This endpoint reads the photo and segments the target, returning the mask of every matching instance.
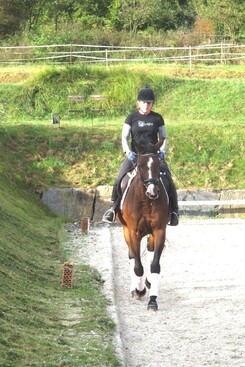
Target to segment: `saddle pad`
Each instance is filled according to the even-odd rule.
[[[123,203],[124,201],[128,190],[132,181],[136,175],[137,173],[137,168],[135,169],[131,172],[127,173],[128,177],[129,175],[129,179],[127,185],[127,186],[123,194],[120,204],[120,208],[122,211]]]

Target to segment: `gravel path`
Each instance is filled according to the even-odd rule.
[[[124,367],[234,367],[245,367],[245,219],[211,219],[209,220],[191,220],[183,222],[177,227],[168,227],[166,246],[161,262],[162,271],[158,301],[159,308],[157,312],[147,311],[148,295],[141,301],[131,299],[129,292],[129,273],[127,255],[127,247],[124,241],[121,225],[98,224],[92,227],[86,241],[86,245],[81,248],[77,247],[77,261],[85,261],[99,270],[105,282],[104,287],[105,294],[112,302],[108,310],[118,325],[115,337],[115,346]],[[80,229],[75,227],[70,231],[73,235],[70,244],[77,246],[81,244]],[[143,264],[147,265],[147,256],[145,256],[145,243],[143,240],[142,249]],[[93,259],[90,254],[96,254]]]

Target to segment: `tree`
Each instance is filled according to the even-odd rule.
[[[75,4],[74,8],[75,10],[73,14],[73,20],[81,24],[84,29],[97,28],[103,28],[105,25],[110,23],[109,19],[110,17],[110,7],[113,0],[74,0]]]
[[[110,18],[113,25],[118,29],[123,28],[130,32],[135,33],[139,30],[145,29],[150,26],[156,30],[161,29],[166,30],[175,29],[179,26],[189,26],[193,24],[195,19],[195,15],[192,0],[157,0],[153,1],[145,0],[113,0],[110,9]]]
[[[45,10],[45,6],[48,4],[48,0],[23,0],[23,7],[25,10],[25,20],[24,18],[22,23],[27,24],[28,30],[32,30],[32,29],[37,27],[39,23],[40,20],[44,14]]]
[[[13,34],[21,28],[21,23],[23,19],[24,14],[21,6],[20,1],[14,0],[10,2],[4,0],[0,0],[0,34],[4,35],[8,35]]]
[[[50,8],[49,13],[53,19],[54,21],[55,31],[57,32],[58,30],[59,18],[67,18],[67,17],[71,19],[74,11],[74,0],[53,0],[52,4],[51,2],[50,4]]]
[[[245,12],[245,3],[235,0],[219,0],[213,1],[211,5],[213,10],[210,14],[210,18],[213,22],[216,29],[218,33],[221,33],[230,38],[234,42],[237,34],[241,28],[245,28],[245,20],[244,16]]]
[[[245,5],[244,0],[194,0],[194,4],[197,14],[203,19],[207,19],[212,21],[216,34],[228,36],[233,42],[241,29],[245,30],[245,20],[244,16],[245,12]]]
[[[180,0],[178,1],[179,5],[179,9],[177,13],[177,25],[176,29],[180,27],[184,27],[188,28],[192,27],[195,22],[196,16],[196,15],[194,7],[193,2],[192,0]]]
[[[135,33],[140,29],[152,24],[156,20],[159,15],[161,11],[161,0],[156,0],[152,2],[148,0],[117,0],[117,9],[118,19],[123,26],[123,28],[130,32]]]
[[[158,12],[158,15],[155,22],[155,28],[164,30],[164,31],[177,28],[177,15],[180,10],[180,8],[178,0],[168,1],[161,0],[160,12]]]
[[[1,13],[0,22],[0,34],[10,35],[22,30],[26,28],[29,30],[33,29],[33,27],[37,26],[40,19],[44,13],[45,5],[48,4],[48,0],[11,0],[13,1],[0,0],[0,15]]]
[[[112,0],[76,0],[77,2],[78,8],[79,8],[81,12],[94,16],[101,17],[108,17],[109,13],[109,7],[111,6]]]

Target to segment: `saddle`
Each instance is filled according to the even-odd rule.
[[[123,203],[126,196],[128,190],[133,180],[137,173],[137,168],[136,168],[129,172],[124,176],[119,184],[120,191],[120,195],[118,195],[120,198],[120,209],[122,209]]]

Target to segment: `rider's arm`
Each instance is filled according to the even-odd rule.
[[[164,140],[163,144],[160,148],[160,151],[163,151],[165,155],[166,154],[167,146],[167,138],[165,125],[159,127],[159,139],[160,139]]]
[[[128,154],[131,149],[130,150],[129,143],[129,139],[131,130],[131,126],[125,123],[124,124],[122,130],[122,148],[124,153]]]

